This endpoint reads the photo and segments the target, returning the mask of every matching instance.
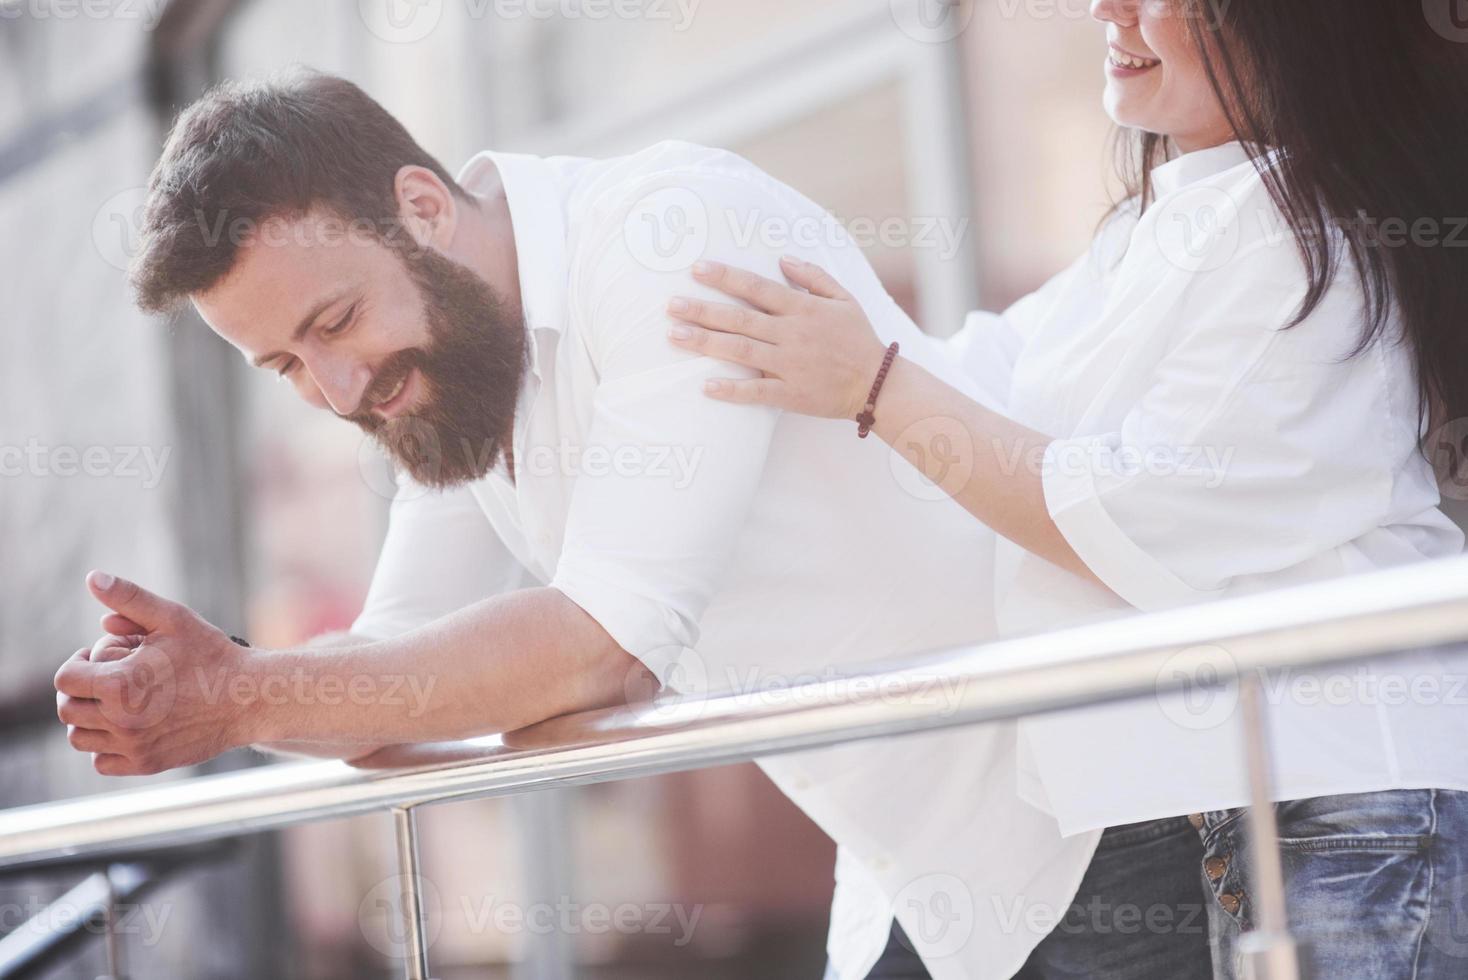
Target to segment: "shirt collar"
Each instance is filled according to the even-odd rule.
[[[535,337],[543,331],[559,336],[563,331],[567,314],[568,263],[567,256],[567,227],[562,192],[546,159],[522,154],[483,151],[470,159],[458,174],[458,183],[472,193],[490,165],[497,170],[506,196],[514,238],[521,300],[526,326],[531,335],[531,367],[538,378],[541,372],[541,352]]]
[[[1155,195],[1160,196],[1207,178],[1215,176],[1251,160],[1249,153],[1241,142],[1234,141],[1185,154],[1154,167],[1150,174]]]

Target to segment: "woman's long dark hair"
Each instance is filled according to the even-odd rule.
[[[1382,337],[1395,307],[1416,359],[1419,419],[1431,426],[1468,418],[1468,27],[1453,0],[1172,0],[1177,14],[1187,17],[1216,95],[1225,107],[1236,138],[1252,151],[1271,195],[1297,241],[1310,280],[1306,297],[1291,326],[1299,323],[1319,305],[1347,255],[1353,261],[1366,297],[1366,320],[1357,354]],[[1168,141],[1158,134],[1136,133],[1126,142],[1129,189],[1146,208],[1153,198],[1149,170],[1170,156]],[[1265,147],[1282,149],[1271,166],[1261,159]]]

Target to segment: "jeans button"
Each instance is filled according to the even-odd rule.
[[[1204,865],[1205,874],[1210,882],[1218,882],[1224,875],[1228,866],[1228,861],[1226,857],[1210,857],[1205,860]]]
[[[1226,893],[1219,897],[1219,903],[1228,914],[1232,915],[1237,914],[1242,905],[1242,896],[1234,893]]]

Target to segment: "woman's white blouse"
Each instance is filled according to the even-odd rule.
[[[1014,420],[1054,438],[1042,461],[1015,460],[1015,465],[1041,465],[1046,507],[1066,540],[1110,592],[1001,539],[995,586],[1001,629],[1013,635],[1129,612],[1156,609],[1458,553],[1463,534],[1441,511],[1436,480],[1418,447],[1419,425],[1412,360],[1406,345],[1386,341],[1350,357],[1361,336],[1365,304],[1350,265],[1345,265],[1316,311],[1288,330],[1308,286],[1296,244],[1244,149],[1235,143],[1179,157],[1153,170],[1157,199],[1138,220],[1134,210],[1107,223],[1090,254],[1001,315],[974,313],[953,343],[983,397]],[[1405,659],[1266,679],[1279,799],[1408,787],[1468,788],[1468,660],[1461,654],[1417,652]],[[1244,804],[1247,797],[1234,695],[1199,690],[1027,720],[1021,724],[1021,793],[1057,816],[1065,833]]]

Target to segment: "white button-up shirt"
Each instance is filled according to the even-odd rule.
[[[829,269],[909,357],[962,385],[956,366],[900,312],[856,247],[818,206],[729,153],[667,142],[630,157],[604,161],[484,154],[469,163],[460,180],[473,191],[498,172],[509,201],[532,358],[518,405],[513,441],[515,483],[501,470],[458,490],[432,494],[405,483],[394,503],[380,563],[356,632],[369,637],[395,635],[490,594],[535,582],[560,588],[668,685],[687,691],[759,690],[830,678],[834,670],[993,636],[993,535],[877,440],[856,440],[854,425],[717,402],[702,395],[702,381],[741,369],[676,349],[666,341],[668,298],[701,290],[686,271],[697,257],[723,260],[779,280],[778,256],[790,252]],[[838,842],[837,889],[828,949],[841,980],[861,980],[881,953],[895,913],[939,980],[1000,980],[1015,973],[1046,927],[1032,909],[1064,909],[1090,858],[1096,834],[1063,839],[1053,818],[1018,798],[1016,727],[1002,724],[849,745],[765,761],[770,777]]]
[[[1055,439],[1043,464],[1046,505],[1062,534],[1110,593],[1003,540],[996,545],[997,614],[1004,633],[1035,632],[1137,609],[1152,610],[1458,553],[1463,535],[1440,511],[1437,483],[1418,445],[1419,423],[1411,352],[1405,344],[1379,343],[1349,358],[1362,334],[1364,302],[1348,263],[1311,316],[1287,330],[1306,292],[1306,276],[1293,239],[1243,147],[1235,143],[1178,157],[1152,171],[1158,199],[1138,221],[1134,210],[1107,225],[1090,254],[1002,315],[974,314],[953,343],[1008,416]],[[1460,652],[1429,651],[1361,666],[1271,677],[1265,684],[1278,800],[1409,787],[1468,789],[1468,659]],[[1021,722],[1021,784],[1024,797],[1056,814],[1065,833],[1248,803],[1235,691],[1197,691],[1101,706]]]

